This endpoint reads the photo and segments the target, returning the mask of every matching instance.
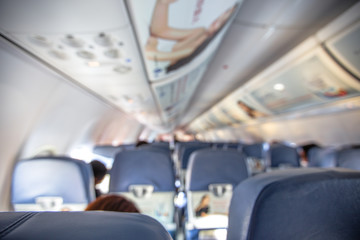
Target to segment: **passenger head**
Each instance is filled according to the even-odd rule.
[[[97,160],[93,160],[90,164],[91,164],[93,172],[95,183],[95,185],[101,183],[105,176],[107,172],[107,169],[104,164]]]
[[[138,141],[136,145],[136,147],[143,146],[141,145],[146,145],[149,143],[145,141]]]
[[[314,148],[321,147],[316,143],[309,143],[305,145],[302,145],[301,147],[303,150],[306,156],[307,156],[310,149],[316,147]]]
[[[94,201],[89,204],[85,210],[86,211],[94,211],[98,210],[107,211],[128,212],[136,213],[140,213],[140,212],[137,208],[134,203],[127,199],[119,195],[103,195],[105,196],[101,196]]]

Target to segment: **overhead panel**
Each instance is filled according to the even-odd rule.
[[[320,47],[290,65],[285,69],[274,75],[267,78],[262,85],[254,87],[254,90],[249,94],[253,99],[258,102],[270,111],[275,114],[298,110],[307,107],[336,100],[340,98],[355,96],[359,94],[360,88],[360,84],[355,81],[348,75],[335,63],[331,60]]]
[[[194,96],[192,108],[187,111],[183,119],[182,124],[188,124],[196,117],[210,108],[235,89],[242,86],[254,76],[272,64],[289,51],[309,36],[317,31],[323,26],[358,1],[354,0],[340,0],[318,1],[296,0],[291,1],[285,0],[253,0],[249,1],[244,1],[235,19],[219,49],[216,57],[211,63],[204,77],[207,81],[202,81],[199,86],[196,96]],[[217,84],[220,80],[222,84]],[[209,96],[209,92],[214,93]]]
[[[302,117],[301,113],[308,115],[332,112],[348,110],[347,103],[351,105],[354,98],[360,96],[360,81],[357,74],[359,69],[358,42],[360,42],[359,33],[359,17],[358,12],[350,10],[347,14],[352,21],[342,21],[344,27],[340,28],[336,22],[338,32],[329,34],[332,23],[324,28],[325,34],[316,35],[305,41],[286,55],[250,80],[246,85],[235,91],[211,109],[196,119],[196,126],[191,124],[189,129],[196,132],[203,129],[197,129],[201,122],[208,123],[217,108],[222,110],[234,124],[247,124],[266,122],[272,119],[276,121],[277,116],[287,116],[293,118]],[[208,126],[207,131],[210,127],[217,128],[224,127],[224,124],[211,121],[216,126]],[[319,36],[331,36],[320,40]]]
[[[161,128],[163,122],[159,115],[159,110],[154,99],[146,77],[131,25],[123,1],[113,0],[98,1],[94,0],[64,1],[48,1],[44,0],[28,1],[9,1],[5,0],[0,2],[0,27],[1,33],[26,50],[49,65],[60,71],[71,79],[134,117],[142,123],[157,129]]]

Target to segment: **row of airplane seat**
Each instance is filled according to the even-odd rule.
[[[250,145],[243,145],[241,150],[237,149],[228,149],[200,148],[190,154],[185,181],[184,191],[187,197],[186,215],[180,216],[185,218],[185,222],[180,224],[186,231],[187,239],[205,238],[216,230],[227,229],[229,207],[234,188],[252,177],[253,172],[249,171],[249,156],[256,160],[260,158],[265,162],[269,152],[269,145],[265,143]],[[65,210],[83,210],[94,198],[93,176],[90,166],[84,162],[66,157],[40,157],[19,161],[15,169],[12,190],[12,200],[15,210],[27,211],[31,210],[40,211],[46,208],[54,211]],[[132,200],[138,205],[141,212],[158,220],[174,239],[179,226],[177,222],[178,214],[174,201],[178,190],[175,186],[176,178],[174,168],[176,167],[168,151],[154,148],[143,148],[141,146],[133,150],[122,150],[116,154],[110,174],[110,180],[109,193],[121,194]],[[272,145],[273,153],[287,155],[294,159],[299,159],[295,148],[282,145],[277,149]],[[339,150],[335,157],[345,159],[358,159],[359,153],[359,148]],[[205,207],[201,206],[203,201],[207,202]],[[281,174],[274,171],[269,174]]]
[[[329,239],[338,240],[355,240],[360,238],[360,223],[359,218],[360,208],[360,191],[354,190],[360,188],[360,172],[347,169],[333,169],[297,168],[271,172],[257,175],[242,182],[234,190],[229,211],[229,223],[227,235],[227,240],[260,240],[267,239],[286,240],[290,239],[295,240],[311,239],[316,240],[325,240]]]
[[[101,239],[112,240],[118,239],[127,240],[143,239],[152,240],[172,240],[172,238],[160,223],[152,218],[142,214],[134,213],[106,212],[99,212],[6,212],[0,213],[0,239],[8,240],[15,239],[48,239],[59,240],[76,239],[97,240]]]
[[[308,155],[309,167],[320,167],[324,168],[339,167],[352,169],[356,170],[360,170],[360,149],[357,145],[356,147],[344,147],[339,149],[330,147],[314,147],[309,150]]]
[[[220,239],[235,240],[250,240],[275,239],[279,240],[296,239],[313,239],[317,240],[332,239],[338,240],[342,239],[353,240],[357,239],[360,235],[359,206],[360,200],[360,192],[354,190],[360,188],[360,172],[347,169],[336,169],[305,168],[301,169],[289,169],[262,174],[245,179],[233,190],[229,211],[229,223],[226,237]],[[0,214],[0,235],[1,239],[98,239],[143,239],[171,240],[172,238],[158,222],[144,215],[135,213],[95,212],[6,212]]]

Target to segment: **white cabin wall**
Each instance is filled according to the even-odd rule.
[[[45,146],[55,150],[55,154],[68,154],[74,146],[74,143],[88,143],[95,142],[100,132],[96,130],[104,116],[114,117],[108,112],[114,112],[114,108],[90,94],[26,54],[0,37],[0,57],[1,61],[0,68],[1,75],[0,84],[1,112],[0,137],[1,141],[0,152],[0,193],[2,197],[0,201],[0,211],[10,209],[10,196],[11,176],[14,164],[19,158],[30,157]],[[134,124],[135,120],[125,117],[122,112],[116,110],[118,119],[124,119],[123,128],[130,122]]]

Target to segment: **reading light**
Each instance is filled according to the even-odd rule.
[[[275,90],[279,91],[283,91],[285,88],[284,84],[278,83],[274,85],[273,88]]]
[[[87,62],[87,65],[90,67],[99,67],[100,66],[100,62],[94,61],[89,61],[91,62]]]

